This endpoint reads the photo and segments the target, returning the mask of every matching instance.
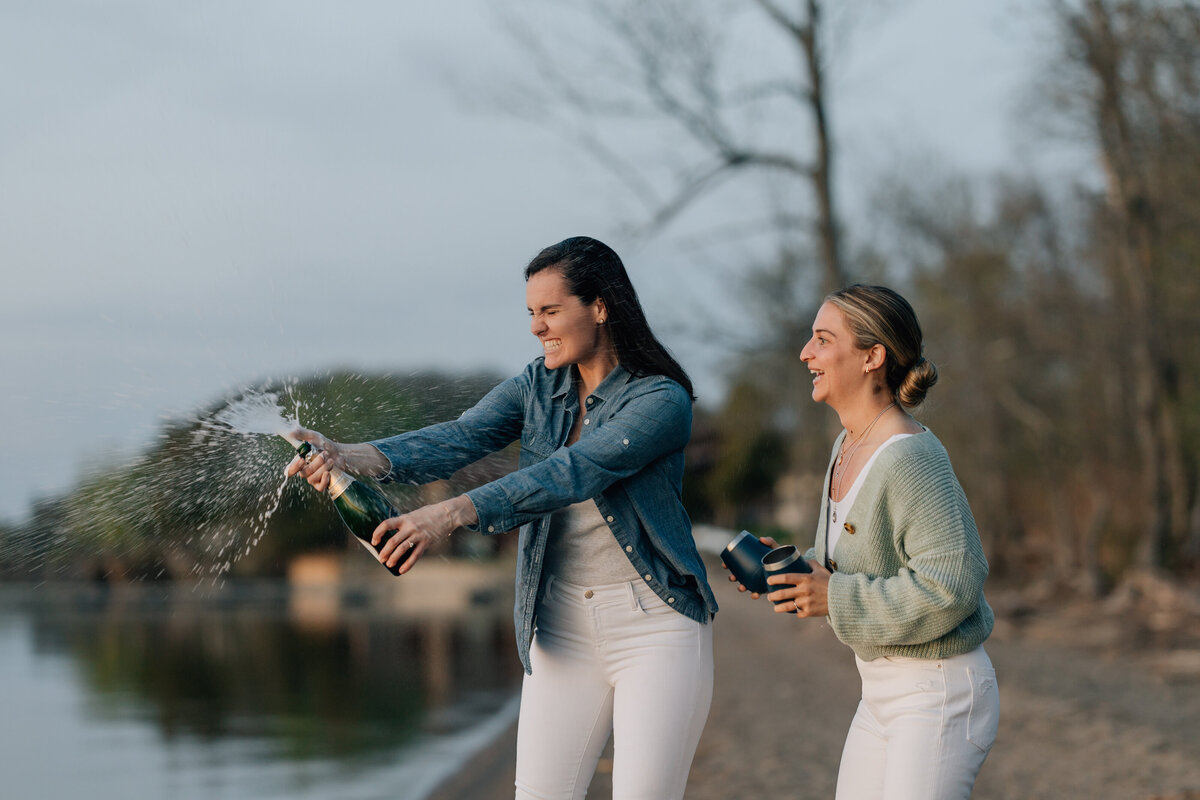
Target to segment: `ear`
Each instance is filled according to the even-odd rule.
[[[864,360],[864,373],[868,373],[877,369],[883,366],[886,360],[886,348],[881,344],[874,344],[866,352],[866,356]]]
[[[605,324],[608,318],[608,315],[606,305],[602,298],[597,298],[593,305],[596,324]]]

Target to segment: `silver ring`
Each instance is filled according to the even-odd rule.
[[[792,600],[795,612],[799,613],[800,609],[797,602],[795,599],[794,599]]]

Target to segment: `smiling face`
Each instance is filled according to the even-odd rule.
[[[609,354],[609,345],[607,331],[602,323],[605,318],[605,306],[600,298],[586,305],[576,296],[570,293],[566,279],[557,269],[549,268],[536,273],[528,279],[526,287],[527,307],[531,316],[530,330],[542,343],[546,368],[553,369],[568,365],[586,365]]]
[[[870,386],[871,380],[867,367],[872,363],[872,350],[859,349],[847,324],[844,312],[827,301],[821,306],[813,323],[813,336],[801,351],[801,359],[808,367],[813,378],[812,396],[814,401],[826,403],[836,408],[840,402],[856,398],[865,384]]]

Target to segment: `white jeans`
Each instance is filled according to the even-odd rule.
[[[999,700],[995,672],[983,647],[964,654],[939,660],[903,658],[881,658],[868,662],[855,658],[863,681],[862,697],[845,743],[836,790],[837,800],[953,800],[969,797],[976,777],[996,737],[999,715]]]
[[[711,703],[713,681],[712,624],[701,624],[673,610],[641,582],[591,587],[575,586],[548,576],[531,651],[532,674],[524,678],[518,727],[516,782],[517,800],[582,800],[609,736],[614,736],[613,800],[671,800],[683,797],[689,770]]]

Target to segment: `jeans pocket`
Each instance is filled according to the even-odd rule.
[[[994,669],[983,667],[971,667],[966,670],[971,686],[971,701],[968,719],[967,732],[968,741],[985,753],[992,747],[997,734],[999,718],[999,700],[996,676]]]
[[[640,593],[637,597],[637,605],[641,613],[648,616],[665,616],[675,613],[673,609],[656,594],[652,592]]]

